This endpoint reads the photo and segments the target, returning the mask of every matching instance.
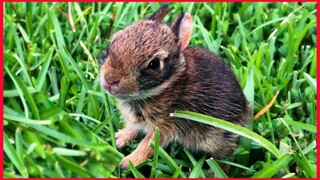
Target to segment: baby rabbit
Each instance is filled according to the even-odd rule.
[[[101,59],[100,83],[111,95],[118,99],[118,107],[126,123],[124,128],[115,134],[117,148],[123,148],[127,142],[136,138],[139,132],[144,132],[146,135],[135,150],[129,155],[123,158],[119,166],[124,169],[128,168],[129,159],[135,166],[152,157],[153,151],[149,144],[154,137],[154,130],[158,126],[161,146],[165,146],[174,141],[195,152],[205,152],[217,158],[224,158],[228,152],[236,148],[238,140],[237,135],[208,125],[188,120],[170,117],[169,114],[177,110],[185,110],[197,112],[226,120],[241,125],[246,123],[249,113],[248,103],[232,71],[222,59],[203,48],[195,47],[187,47],[192,33],[192,16],[188,13],[183,13],[173,21],[170,27],[160,22],[170,10],[166,3],[146,20],[141,20],[114,34],[108,48],[102,52]]]

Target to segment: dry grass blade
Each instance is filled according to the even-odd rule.
[[[68,17],[70,24],[71,27],[73,32],[76,32],[76,27],[75,29],[74,21],[72,16],[71,3],[72,2],[68,2]]]
[[[257,120],[260,116],[264,114],[271,108],[275,101],[279,93],[279,89],[269,104],[266,106],[254,116],[254,120]]]
[[[62,9],[61,9],[58,7],[54,5],[51,5],[63,15],[68,18],[67,12],[66,14]]]

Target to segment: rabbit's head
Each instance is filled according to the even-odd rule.
[[[170,27],[160,22],[169,11],[168,5],[164,5],[147,19],[139,21],[122,30],[115,33],[107,49],[102,52],[101,59],[100,84],[112,95],[120,99],[142,99],[157,95],[170,85],[170,83],[177,73],[185,70],[185,63],[183,55],[181,53],[187,46],[191,38],[192,26],[192,18],[190,14],[186,13],[182,14],[174,20]]]

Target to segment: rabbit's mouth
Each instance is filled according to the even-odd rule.
[[[125,101],[129,101],[134,100],[132,101],[142,100],[146,100],[154,97],[157,96],[161,95],[165,90],[165,89],[169,87],[171,82],[169,81],[157,86],[150,89],[142,90],[137,91],[139,92],[121,93],[117,94],[113,94],[111,95],[118,99],[125,100]],[[109,93],[111,94],[110,92]]]
[[[107,83],[104,81],[103,80],[101,84],[104,89],[105,89],[107,93],[114,97],[118,99],[125,100],[131,100],[144,99],[144,97],[139,95],[139,93],[137,93],[133,92],[126,88],[121,86],[122,85],[116,84],[111,84]]]
[[[150,97],[151,96],[146,96],[142,94],[138,93],[124,94],[112,94],[112,93],[108,91],[111,95],[118,99],[126,101],[133,101],[144,100]]]

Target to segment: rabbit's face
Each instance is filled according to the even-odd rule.
[[[100,79],[102,86],[106,88],[109,93],[120,99],[142,99],[159,94],[168,85],[167,81],[174,75],[181,64],[178,38],[168,26],[155,21],[147,20],[143,20],[129,26],[125,29],[116,33],[111,41],[108,49],[102,54],[102,63],[100,75]]]
[[[186,48],[191,38],[192,26],[192,18],[190,14],[186,13],[182,14],[174,20],[170,27],[160,22],[169,11],[169,6],[163,6],[146,20],[143,20],[133,24],[115,34],[108,48],[102,54],[101,60],[102,64],[100,74],[100,83],[109,93],[120,99],[133,99],[131,100],[144,99],[158,95],[166,89],[185,69],[185,60],[181,52]]]

